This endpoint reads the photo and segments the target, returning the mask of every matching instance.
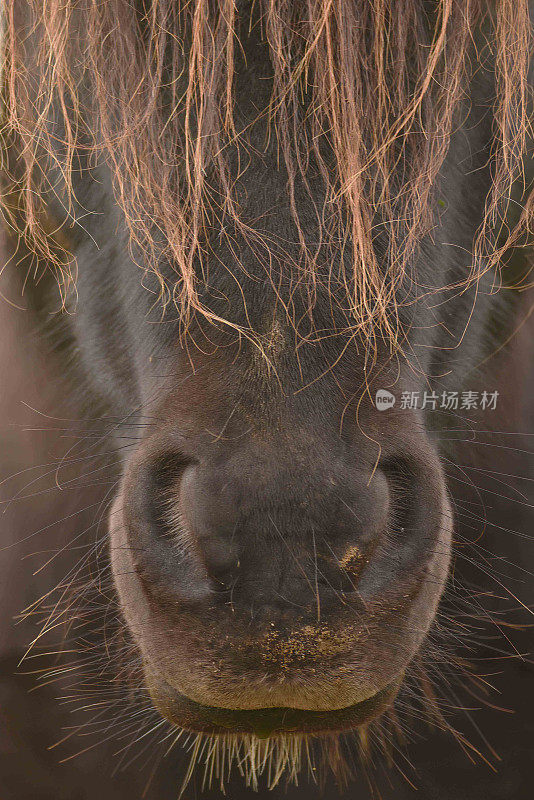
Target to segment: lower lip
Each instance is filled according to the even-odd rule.
[[[261,739],[288,734],[324,734],[346,731],[359,727],[380,715],[391,705],[399,689],[401,680],[399,679],[364,701],[335,711],[308,711],[291,708],[271,708],[247,710],[235,710],[200,705],[168,686],[163,689],[160,685],[157,691],[153,693],[153,699],[160,712],[173,723],[187,730],[209,734],[252,734]]]

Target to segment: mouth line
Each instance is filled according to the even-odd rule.
[[[330,711],[303,710],[289,707],[249,709],[231,709],[199,704],[169,686],[159,687],[153,698],[160,713],[174,724],[191,731],[213,735],[236,734],[248,734],[260,739],[266,739],[280,735],[323,734],[349,731],[371,721],[385,711],[392,703],[400,687],[403,678],[397,678],[387,686],[365,700],[343,708]]]

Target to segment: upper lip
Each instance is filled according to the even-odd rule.
[[[157,706],[163,715],[182,728],[208,734],[253,734],[260,738],[292,733],[315,734],[339,732],[353,729],[368,722],[382,713],[391,704],[397,693],[401,682],[400,677],[366,700],[340,709],[329,711],[315,711],[290,708],[231,709],[201,705],[167,685],[158,687],[153,696]]]

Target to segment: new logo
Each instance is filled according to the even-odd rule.
[[[376,393],[375,398],[375,405],[378,411],[382,411],[386,410],[394,406],[396,401],[395,397],[392,393],[387,390],[383,389],[379,389]]]

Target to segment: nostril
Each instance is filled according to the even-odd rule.
[[[420,467],[416,462],[404,457],[397,457],[381,464],[381,468],[387,479],[391,499],[388,529],[390,534],[408,537],[417,531],[421,523],[421,486]]]
[[[366,601],[386,596],[402,601],[435,582],[443,580],[443,570],[449,548],[449,531],[445,483],[437,455],[427,447],[420,446],[416,451],[414,446],[413,451],[397,453],[392,457],[381,462],[379,467],[387,482],[389,497],[387,522],[381,542],[363,571],[359,587],[361,594]]]
[[[196,462],[173,452],[163,454],[141,465],[131,474],[126,494],[125,513],[128,526],[129,544],[133,560],[134,569],[145,589],[152,597],[186,603],[202,601],[209,595],[211,590],[200,554],[196,551],[195,538],[181,510],[179,499],[182,482],[187,470],[193,468]]]
[[[151,466],[147,477],[145,501],[145,513],[147,521],[151,527],[155,536],[168,539],[179,549],[184,548],[188,549],[191,545],[191,533],[179,502],[180,485],[186,470],[194,464],[192,460],[176,453],[168,453],[160,456]]]

